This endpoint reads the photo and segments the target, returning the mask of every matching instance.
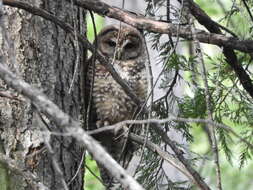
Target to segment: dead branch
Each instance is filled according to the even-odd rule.
[[[196,33],[192,34],[191,33],[189,26],[180,26],[180,29],[178,30],[178,26],[175,24],[164,22],[146,18],[140,15],[135,15],[132,13],[126,11],[119,8],[113,7],[105,3],[98,0],[94,1],[95,0],[74,0],[75,4],[86,9],[91,10],[103,16],[105,16],[119,20],[141,30],[146,30],[150,32],[168,34],[172,36],[178,36],[188,40],[198,39],[201,42],[216,45],[233,49],[239,50],[243,52],[253,52],[253,40],[242,40],[232,37],[227,37],[224,35],[206,32],[202,30],[196,30]]]
[[[114,128],[119,128],[128,124],[134,125],[132,124],[148,124],[146,123],[155,124],[162,124],[167,123],[173,121],[177,122],[194,123],[198,123],[209,124],[217,128],[219,128],[223,129],[232,134],[240,140],[246,144],[253,149],[253,144],[244,139],[239,135],[230,127],[226,125],[212,121],[213,120],[204,119],[186,118],[176,117],[172,115],[171,114],[168,118],[162,119],[156,119],[136,120],[125,120],[121,122],[117,123],[113,125],[107,126],[94,130],[87,132],[90,135],[94,135],[108,131],[113,131],[116,129]],[[153,126],[156,127],[158,126]]]
[[[64,131],[81,142],[93,156],[95,160],[96,160],[106,168],[125,188],[132,190],[144,190],[131,176],[127,174],[125,170],[109,155],[100,144],[91,137],[81,128],[79,123],[71,118],[71,117],[59,109],[57,105],[50,101],[48,97],[47,97],[42,93],[38,89],[34,88],[27,83],[22,80],[18,79],[12,72],[11,73],[7,67],[0,63],[0,78],[5,81],[6,84],[14,89],[23,95],[27,98],[34,104],[35,104],[38,109],[55,123],[59,127]]]

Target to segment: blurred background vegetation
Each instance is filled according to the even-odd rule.
[[[231,69],[225,61],[224,56],[219,48],[209,45],[201,45],[204,62],[208,71],[208,75],[209,89],[212,94],[212,108],[214,119],[218,122],[222,122],[233,128],[239,134],[252,143],[253,123],[253,106],[252,101],[239,83]],[[252,150],[237,139],[222,130],[216,130],[218,137],[218,145],[220,152],[220,159],[223,189],[239,190],[244,189],[253,189],[253,164],[251,160],[252,156]],[[226,27],[238,35],[240,39],[252,39],[253,24],[242,2],[243,1],[219,0],[197,0],[196,2],[212,19]],[[179,104],[180,116],[186,118],[206,118],[205,98],[203,81],[198,81],[197,89],[192,90],[192,80],[191,75],[193,70],[189,69],[189,64],[195,63],[195,58],[187,52],[188,46],[185,42],[183,55],[178,55],[168,63],[168,70],[175,69],[176,65],[184,73],[183,77],[186,82],[184,93],[184,97],[179,100]],[[185,124],[183,127],[189,131],[188,140],[192,161],[197,169],[211,187],[212,189],[216,189],[216,179],[215,168],[213,163],[211,149],[209,143],[208,137],[201,124]],[[85,179],[86,185],[85,190],[104,190],[102,184],[86,169]],[[245,69],[247,66],[249,74],[251,74],[252,57],[243,53],[236,52],[239,60]],[[98,176],[100,175],[95,162],[90,156],[86,158],[86,165]],[[91,18],[88,14],[87,19],[88,30],[87,35],[90,41],[94,41],[94,32]],[[95,21],[98,33],[104,25],[104,21],[102,17],[95,15]],[[247,1],[252,13],[253,11],[253,1]],[[197,28],[204,28],[197,24]],[[191,190],[195,187],[189,187]],[[221,89],[217,90],[218,86]]]

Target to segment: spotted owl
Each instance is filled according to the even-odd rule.
[[[97,47],[99,52],[103,55],[109,58],[109,60],[118,74],[129,86],[140,99],[144,101],[146,97],[147,90],[146,69],[147,54],[143,35],[139,31],[132,27],[123,25],[119,26],[115,25],[111,25],[104,28],[97,36]],[[134,114],[136,110],[137,106],[114,79],[103,65],[102,66],[97,60],[92,68],[90,63],[90,79],[93,83],[92,97],[93,123],[95,123],[95,128],[102,127],[108,125],[112,125],[123,120],[134,119]],[[126,167],[128,162],[131,160],[133,152],[132,144],[130,142],[126,142],[126,138],[123,138],[121,133],[109,132],[98,135],[95,137],[105,148],[112,156],[116,160],[124,167]],[[102,178],[106,186],[110,189],[112,181],[108,173],[102,168],[100,168]]]

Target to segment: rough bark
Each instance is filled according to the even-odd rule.
[[[1,56],[6,63],[22,78],[29,83],[39,88],[55,103],[66,113],[68,113],[74,119],[78,120],[82,110],[82,91],[80,88],[80,76],[77,74],[71,93],[68,93],[75,69],[75,65],[78,61],[80,66],[84,63],[85,55],[85,49],[76,50],[74,39],[57,26],[39,17],[30,14],[24,11],[8,7],[4,7],[4,15],[1,19],[4,26],[7,38],[4,35],[3,29],[0,34]],[[41,117],[46,118],[40,114],[36,107],[20,95],[14,93],[0,80],[1,91],[8,92],[17,97],[13,98],[6,98],[0,97],[0,139],[1,151],[15,160],[23,168],[36,174],[41,182],[50,189],[63,189],[63,178],[68,185],[69,189],[82,189],[83,183],[83,169],[78,170],[84,150],[79,146],[75,140],[69,137],[57,136],[47,136],[45,132],[48,128],[52,131],[61,132],[61,129],[51,123],[47,126],[42,122]],[[81,34],[86,31],[84,18],[85,14],[82,10],[75,7],[72,12],[71,3],[59,0],[55,1],[47,0],[26,0],[25,2],[32,3],[39,7],[43,8],[73,26],[76,19],[77,29]],[[0,169],[0,176],[5,182],[4,189],[34,189],[24,178],[9,171],[3,165]],[[51,159],[55,159],[59,165],[61,172],[57,170]],[[45,143],[46,138],[52,148],[52,152],[47,150]],[[80,60],[76,60],[78,52],[80,55]],[[76,177],[72,179],[75,175],[77,171]]]

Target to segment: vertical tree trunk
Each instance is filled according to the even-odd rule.
[[[78,121],[82,108],[82,91],[80,87],[80,78],[79,73],[76,77],[71,93],[68,93],[75,68],[75,64],[79,62],[78,72],[86,57],[85,50],[81,47],[79,52],[76,50],[74,38],[54,24],[41,18],[21,10],[12,8],[6,6],[4,9],[3,23],[5,27],[5,32],[2,30],[0,35],[1,57],[3,56],[3,62],[8,64],[8,66],[27,82],[39,88],[55,103],[65,112]],[[82,158],[84,151],[73,138],[62,136],[49,136],[46,130],[61,132],[61,129],[48,121],[44,116],[39,114],[39,110],[27,100],[10,89],[0,80],[0,89],[7,93],[12,94],[12,98],[6,98],[0,97],[0,151],[15,160],[23,168],[36,174],[43,184],[50,189],[63,189],[63,178],[71,190],[82,189],[83,183],[83,167],[78,171],[83,162]],[[58,0],[25,0],[29,3],[45,9],[63,21],[73,26],[75,19],[77,32],[83,33],[86,31],[84,18],[85,12],[75,7],[72,11],[72,5],[66,1]],[[11,172],[1,164],[0,169],[0,176],[1,190],[10,189],[14,190],[33,189],[22,177]],[[53,161],[57,162],[61,171],[57,170]],[[50,152],[47,145],[53,149]],[[13,94],[17,95],[14,99]],[[49,123],[46,126],[44,122]],[[80,60],[76,60],[79,56]]]

